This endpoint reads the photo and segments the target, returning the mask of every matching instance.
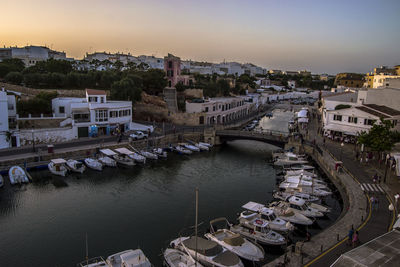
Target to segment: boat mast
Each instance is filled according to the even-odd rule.
[[[196,195],[196,207],[195,224],[195,266],[197,266],[197,258],[198,242],[197,244],[198,238],[198,206],[198,193],[199,191],[197,187],[195,191]]]

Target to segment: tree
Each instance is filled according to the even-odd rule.
[[[119,71],[121,71],[121,70],[124,66],[124,64],[119,60],[118,60],[113,64],[113,68]]]
[[[344,104],[340,104],[336,106],[335,105],[335,110],[346,109],[352,107],[349,105]]]
[[[22,72],[20,71],[24,70],[25,66],[24,62],[20,59],[16,58],[13,58],[9,59],[3,59],[1,63],[0,61],[0,77],[4,77],[10,72]]]
[[[7,82],[19,85],[23,80],[23,75],[19,72],[9,72],[4,78],[6,82]]]
[[[52,106],[51,101],[52,99],[57,97],[57,92],[41,92],[33,98],[28,100],[21,100],[17,102],[17,106],[18,114],[22,116],[26,116],[29,114],[36,116],[40,116],[40,114],[52,114]]]
[[[140,76],[141,76],[143,83],[143,88],[146,93],[156,95],[162,92],[164,88],[165,88],[167,84],[167,80],[165,78],[165,73],[163,70],[155,69],[150,69],[147,71],[141,72]]]
[[[121,100],[130,100],[133,102],[142,100],[141,99],[141,95],[143,86],[140,81],[140,77],[135,78],[135,77],[128,77],[118,81],[114,82],[111,87],[111,95],[112,99]]]
[[[373,151],[380,152],[386,151],[390,151],[393,147],[398,137],[398,133],[391,130],[394,126],[392,122],[388,120],[381,119],[379,123],[375,122],[369,132],[362,132],[358,138],[358,142],[368,147]]]
[[[228,82],[224,79],[221,79],[217,81],[218,90],[219,94],[225,96],[229,96],[230,92],[230,87]]]
[[[181,81],[179,82],[175,85],[176,90],[179,92],[184,92],[182,91],[186,90],[186,87]]]

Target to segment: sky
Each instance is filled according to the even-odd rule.
[[[86,52],[104,51],[111,52],[129,52],[134,55],[153,55],[163,58],[168,52],[185,59],[214,62],[233,61],[244,63],[250,62],[268,69],[297,70],[306,69],[316,73],[360,72],[365,73],[380,65],[394,66],[400,63],[400,0],[345,0],[192,0],[0,0],[1,7],[0,26],[0,46],[46,45],[56,50],[65,51],[69,57],[82,59]]]

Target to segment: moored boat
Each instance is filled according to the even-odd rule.
[[[195,146],[196,145],[192,145],[187,143],[184,143],[180,145],[187,149],[194,152],[199,152],[200,150],[200,148]]]
[[[157,160],[158,158],[157,154],[153,153],[143,150],[139,152],[141,153],[140,154],[148,159]]]
[[[101,149],[100,151],[101,155],[98,157],[98,161],[104,166],[112,167],[116,167],[117,165],[116,161],[112,158],[116,153],[110,149]]]
[[[114,150],[119,153],[113,156],[117,163],[122,165],[131,167],[135,165],[135,164],[134,160],[129,156],[135,153],[131,151],[126,148],[118,148]]]
[[[208,151],[209,149],[209,147],[201,144],[199,143],[195,143],[197,144],[193,144],[200,149],[202,151]]]
[[[91,158],[85,158],[84,161],[87,167],[88,167],[94,170],[98,171],[102,171],[103,167],[102,163],[100,163],[97,159]]]
[[[179,146],[177,146],[174,148],[176,152],[177,151],[180,155],[181,154],[189,155],[193,153],[192,151],[187,149],[183,147],[178,145]]]
[[[153,154],[154,152],[157,156],[158,154],[158,157],[163,158],[167,158],[167,154],[168,155],[166,151],[165,151],[161,148],[154,148],[153,150]]]
[[[169,267],[203,267],[203,265],[198,262],[195,261],[190,255],[183,252],[179,250],[170,248],[168,248],[164,251],[163,255],[164,259],[164,264]]]
[[[273,194],[273,197],[277,199],[284,200],[285,200],[289,197],[294,196],[304,199],[305,201],[312,202],[319,201],[320,199],[319,197],[304,193],[298,192],[294,192],[287,191],[289,192],[278,191]]]
[[[83,163],[73,159],[68,159],[66,162],[66,167],[73,172],[79,173],[83,173],[85,170],[86,169],[84,164]]]
[[[108,257],[106,261],[109,267],[152,267],[152,265],[148,258],[145,255],[141,249],[136,249],[134,250],[131,249],[116,253]]]
[[[51,173],[55,175],[62,176],[66,176],[66,175],[68,171],[66,166],[66,162],[64,159],[60,158],[58,159],[52,159],[48,165],[48,168]]]
[[[212,144],[204,142],[200,142],[197,144],[204,146],[208,146],[206,147],[211,148],[214,146]]]
[[[296,210],[291,208],[283,202],[273,202],[269,204],[269,208],[271,208],[278,217],[288,221],[294,224],[303,225],[311,225],[313,224],[313,220],[305,216]]]

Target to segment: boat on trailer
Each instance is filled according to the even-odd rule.
[[[66,176],[66,175],[68,171],[66,165],[65,166],[66,162],[65,159],[59,158],[57,159],[52,159],[48,165],[48,168],[52,174],[62,176]]]
[[[86,168],[84,164],[82,162],[72,159],[68,159],[66,162],[66,166],[70,171],[78,173],[82,173],[84,172]]]
[[[116,167],[117,165],[116,161],[113,158],[114,155],[116,155],[116,153],[110,149],[101,149],[100,151],[101,155],[98,157],[98,161],[104,166],[112,167]]]

